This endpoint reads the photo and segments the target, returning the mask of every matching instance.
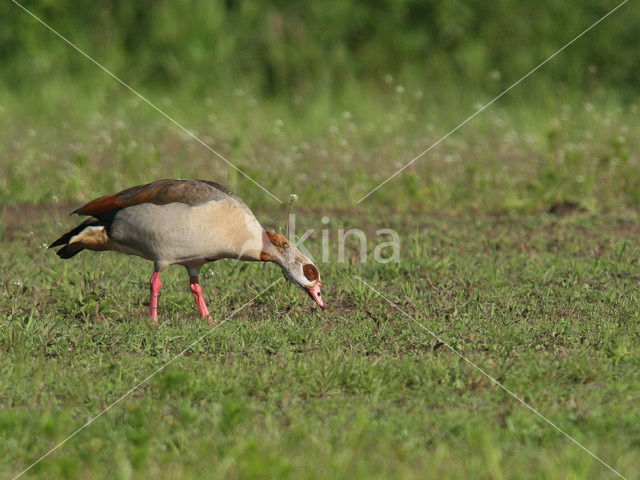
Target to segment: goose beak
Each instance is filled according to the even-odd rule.
[[[321,309],[324,309],[324,303],[321,297],[320,289],[321,285],[319,282],[312,287],[305,288],[310,297],[319,305]]]

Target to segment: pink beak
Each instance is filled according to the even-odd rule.
[[[318,283],[312,287],[306,289],[310,297],[323,309],[324,309],[324,303],[321,297],[320,289],[321,285],[318,281]]]

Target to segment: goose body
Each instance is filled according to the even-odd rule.
[[[141,257],[154,262],[154,272],[151,278],[150,314],[157,323],[157,297],[161,285],[160,274],[168,265],[179,264],[185,266],[189,272],[191,289],[202,317],[209,315],[197,277],[203,264],[224,258],[254,261],[270,261],[279,264],[287,278],[305,290],[321,308],[325,306],[320,296],[320,277],[316,267],[300,250],[280,235],[264,230],[250,209],[237,195],[216,183],[198,180],[161,180],[149,184],[132,187],[117,193],[100,197],[77,209],[73,213],[90,216],[87,220],[52,243],[50,247],[63,246],[56,252],[62,259],[70,258],[85,249],[99,251],[112,250]]]
[[[259,260],[263,245],[263,230],[256,218],[248,209],[243,209],[234,200],[210,200],[194,206],[176,202],[165,205],[146,203],[126,208],[117,213],[111,226],[109,238],[115,250],[133,254],[153,261],[163,267],[174,264],[191,265],[224,258],[240,258],[244,260]]]

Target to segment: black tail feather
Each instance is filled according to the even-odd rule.
[[[56,252],[58,256],[64,259],[67,259],[72,257],[84,249],[76,245],[69,245],[69,241],[89,226],[95,226],[104,225],[98,219],[93,217],[88,219],[73,229],[63,235],[53,242],[48,248],[50,249],[64,244],[64,247]]]
[[[74,256],[83,250],[83,248],[73,244],[69,245],[67,245],[57,251],[56,253],[60,258],[64,259],[68,259]]]

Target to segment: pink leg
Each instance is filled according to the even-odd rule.
[[[152,318],[153,323],[156,324],[158,323],[157,315],[158,305],[158,299],[159,293],[162,283],[160,279],[161,272],[157,271],[152,274],[150,281],[150,295],[149,310],[149,314]]]
[[[211,327],[215,323],[213,319],[210,315],[207,307],[205,301],[204,297],[202,293],[202,287],[199,285],[197,276],[190,276],[190,288],[194,296],[196,304],[200,313],[202,318],[209,317],[209,323]]]

